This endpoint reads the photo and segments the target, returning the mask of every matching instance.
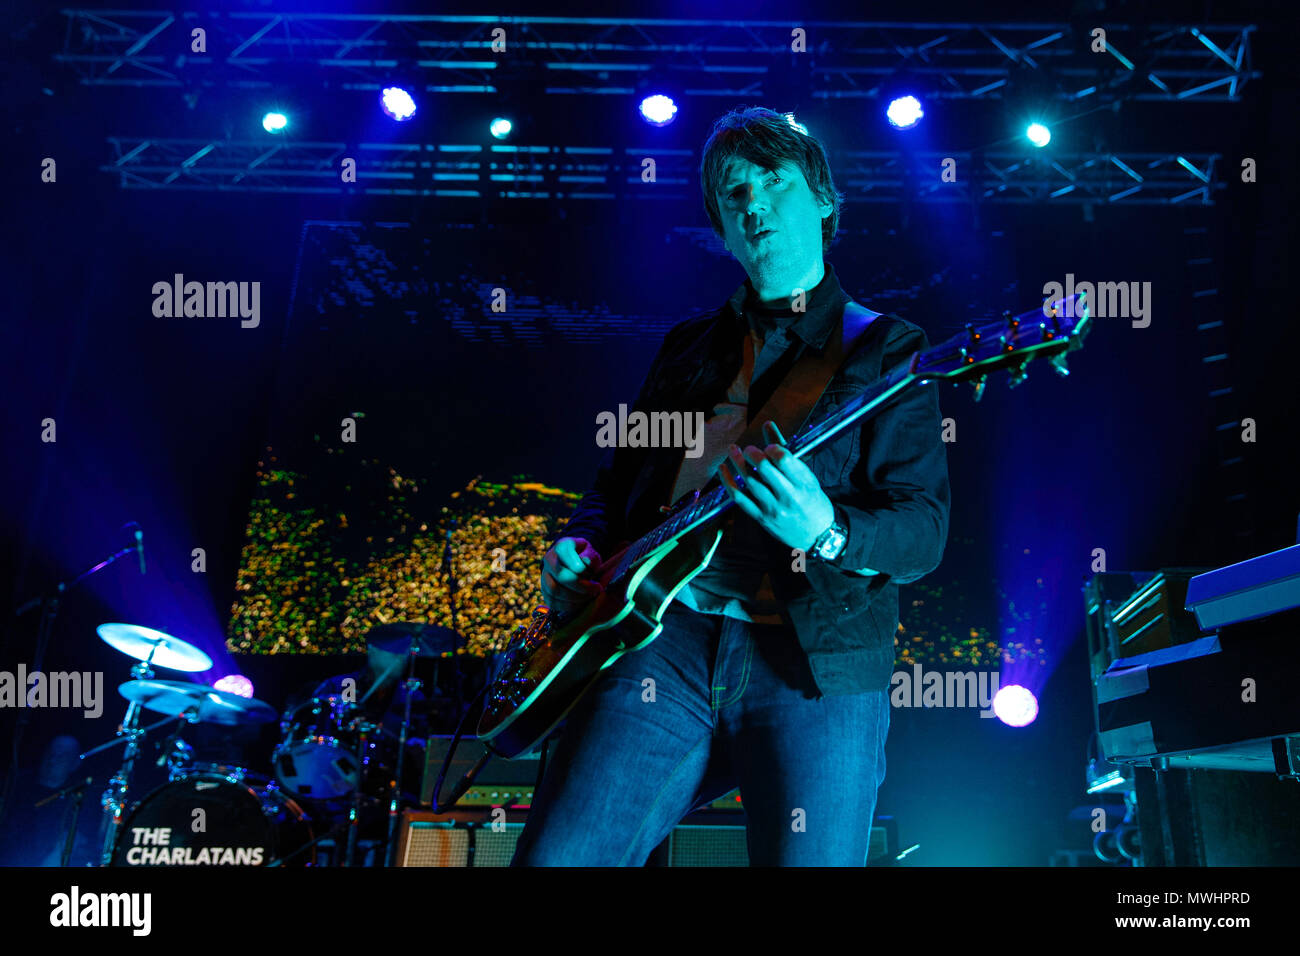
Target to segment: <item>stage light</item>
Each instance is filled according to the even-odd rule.
[[[1045,146],[1050,142],[1051,136],[1050,130],[1043,124],[1035,122],[1029,125],[1026,131],[1026,135],[1031,142],[1037,147],[1041,148]]]
[[[390,86],[383,89],[381,93],[381,108],[386,115],[399,122],[409,120],[415,113],[417,108],[414,99],[406,89],[396,86]]]
[[[277,112],[269,112],[264,115],[262,122],[263,128],[270,133],[279,133],[287,127],[288,120],[284,113]]]
[[[995,694],[992,704],[995,715],[1009,726],[1018,727],[1026,726],[1036,718],[1038,711],[1038,703],[1033,693],[1023,686],[1017,685],[1008,685],[1003,687]]]
[[[924,110],[919,99],[911,95],[905,95],[891,100],[886,111],[887,118],[891,125],[898,129],[908,129],[914,127],[924,115]]]
[[[506,139],[510,134],[514,126],[509,118],[497,117],[490,122],[490,131],[493,137],[500,140]]]
[[[253,684],[247,677],[237,674],[231,674],[220,679],[212,685],[215,690],[224,691],[245,698],[253,698]]]
[[[656,126],[665,126],[673,121],[677,113],[678,109],[673,99],[665,94],[653,94],[642,99],[639,110],[643,118],[649,123]]]

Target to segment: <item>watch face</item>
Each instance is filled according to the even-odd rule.
[[[826,539],[818,550],[819,556],[826,560],[832,560],[837,557],[842,550],[846,542],[846,536],[836,527],[832,527]]]

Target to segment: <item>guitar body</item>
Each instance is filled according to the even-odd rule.
[[[614,573],[624,553],[623,549],[604,563],[592,577],[605,589],[586,605],[557,625],[552,613],[538,608],[530,622],[519,626],[506,649],[506,660],[494,683],[478,726],[478,738],[497,754],[508,759],[524,754],[539,746],[604,670],[624,655],[646,647],[662,630],[662,617],[678,592],[708,565],[722,536],[721,529],[671,540],[637,564],[625,583],[614,583]]]

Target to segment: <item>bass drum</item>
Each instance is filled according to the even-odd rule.
[[[311,865],[312,855],[308,847],[313,837],[309,820],[298,805],[271,783],[257,789],[217,773],[198,773],[166,783],[146,796],[125,818],[113,856],[112,866],[226,866]]]

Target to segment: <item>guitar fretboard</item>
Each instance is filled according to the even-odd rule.
[[[913,362],[910,358],[835,411],[787,442],[787,448],[800,460],[853,423],[879,411],[900,392],[917,379],[912,373]],[[647,556],[665,544],[700,527],[723,513],[734,504],[726,488],[719,485],[681,508],[666,520],[628,546],[613,576],[613,581],[619,581]]]

